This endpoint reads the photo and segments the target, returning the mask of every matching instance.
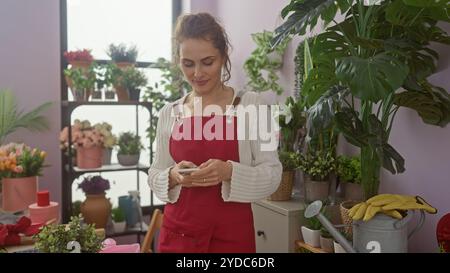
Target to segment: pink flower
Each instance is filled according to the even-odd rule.
[[[23,167],[19,165],[20,166],[17,166],[14,168],[14,172],[17,173],[22,173],[23,171]]]

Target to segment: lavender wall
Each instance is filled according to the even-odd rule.
[[[58,136],[60,121],[60,109],[59,105],[60,95],[60,61],[59,0],[43,0],[39,1],[25,0],[1,0],[0,7],[0,88],[7,88],[13,91],[17,97],[19,108],[28,111],[44,102],[53,101],[53,105],[46,113],[51,125],[51,130],[44,133],[30,133],[21,129],[9,137],[6,141],[24,142],[31,146],[40,148],[48,152],[47,164],[52,165],[44,170],[44,175],[40,180],[39,189],[50,189],[51,199],[60,202],[61,194],[61,166]]]
[[[414,111],[402,108],[399,112],[394,124],[391,137],[391,144],[406,158],[406,173],[394,176],[383,172],[381,192],[390,192],[404,194],[421,195],[439,210],[438,215],[427,215],[426,223],[419,233],[410,239],[410,251],[417,252],[437,252],[435,229],[437,222],[442,215],[450,212],[450,126],[446,128],[439,128],[424,124]],[[271,30],[280,23],[279,12],[290,1],[264,0],[247,0],[243,1],[235,0],[218,0],[213,10],[210,6],[195,11],[207,11],[218,17],[226,28],[234,48],[231,58],[233,69],[230,84],[237,88],[241,88],[245,85],[246,79],[242,67],[245,60],[255,47],[251,39],[250,34],[264,29]],[[286,90],[282,97],[278,97],[272,94],[264,94],[271,102],[283,101],[286,96],[291,94],[294,84],[293,65],[294,52],[299,40],[295,39],[290,45],[285,56],[280,82]],[[450,84],[447,79],[450,74],[449,62],[450,58],[450,47],[436,46],[441,55],[440,72],[431,78],[432,82],[450,90]],[[353,151],[353,147],[343,146],[340,150]],[[205,2],[192,0],[190,4]],[[450,32],[450,25],[446,24],[445,29]]]

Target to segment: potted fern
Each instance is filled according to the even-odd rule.
[[[287,20],[276,29],[272,45],[276,46],[293,35],[305,36],[307,28],[312,29],[321,18],[324,22],[324,31],[314,37],[310,47],[310,57],[312,65],[304,82],[302,92],[312,107],[308,110],[310,123],[317,128],[309,131],[310,137],[334,120],[338,129],[348,141],[361,149],[361,160],[362,184],[365,200],[377,194],[380,181],[380,172],[382,167],[394,174],[404,172],[404,159],[388,142],[394,119],[400,107],[406,107],[416,111],[425,123],[443,127],[450,121],[450,96],[447,91],[430,83],[427,78],[436,72],[436,64],[439,54],[429,46],[433,42],[450,44],[450,36],[437,24],[442,21],[448,21],[448,1],[444,0],[433,1],[425,0],[382,0],[378,1],[292,0],[282,11],[282,17]],[[335,19],[338,10],[345,15],[339,23]]]

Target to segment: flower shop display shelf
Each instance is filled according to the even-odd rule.
[[[137,173],[142,172],[148,173],[149,166],[140,164],[129,166],[122,166],[118,164],[104,165],[100,168],[82,169],[74,166],[71,158],[74,153],[74,149],[69,145],[66,153],[62,152],[62,171],[64,184],[62,182],[62,220],[64,223],[68,222],[72,213],[72,183],[80,176],[87,173],[115,172],[135,170]],[[71,117],[74,110],[79,107],[84,106],[126,106],[135,107],[136,133],[139,134],[139,118],[138,111],[139,107],[144,107],[150,112],[150,121],[152,118],[152,102],[130,101],[123,102],[103,101],[71,101],[63,100],[61,103],[62,116],[61,118],[62,128],[67,127],[71,128]],[[141,227],[128,229],[123,232],[111,234],[107,235],[113,237],[131,235],[137,235],[139,241],[141,235],[145,234],[146,230],[146,225]],[[150,192],[150,206],[141,207],[144,215],[151,213],[155,208],[159,208],[161,205],[154,205],[153,194]],[[152,146],[150,148],[150,156],[149,160],[150,164],[153,156]],[[139,175],[137,175],[136,182],[139,190]],[[69,128],[69,135],[68,139],[71,139],[72,130]]]

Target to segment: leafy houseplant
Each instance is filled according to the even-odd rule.
[[[310,218],[306,218],[306,225],[305,225],[301,227],[302,236],[305,243],[314,247],[320,247],[320,230],[322,226],[320,222],[317,217],[312,217]]]
[[[128,67],[123,70],[123,75],[121,79],[121,86],[123,86],[128,92],[129,97],[130,99],[135,101],[139,101],[141,88],[145,87],[147,83],[147,79],[144,73],[134,67]]]
[[[106,52],[113,62],[118,63],[135,63],[138,55],[138,51],[136,46],[132,46],[128,47],[125,44],[121,43],[119,45],[111,44],[109,46],[107,51]]]
[[[244,64],[244,68],[249,78],[247,85],[251,87],[255,91],[259,91],[259,92],[271,90],[280,95],[284,92],[281,87],[277,82],[279,78],[276,72],[282,65],[282,57],[290,39],[285,40],[274,48],[271,47],[271,41],[273,38],[273,32],[267,31],[262,31],[264,32],[252,34],[252,38],[257,45],[257,47],[251,54]],[[267,77],[263,77],[263,72],[267,72]],[[273,58],[270,56],[276,56]]]
[[[393,0],[371,1],[367,4],[362,0],[353,1],[339,0],[293,0],[282,11],[282,18],[289,16],[285,22],[275,30],[276,34],[272,44],[276,45],[292,35],[304,35],[308,27],[312,30],[320,17],[326,26],[324,31],[313,38],[310,49],[313,66],[309,75],[304,82],[302,91],[311,107],[309,111],[309,121],[315,128],[309,131],[310,137],[334,121],[337,128],[350,143],[361,148],[361,161],[362,183],[366,199],[378,193],[381,166],[394,174],[404,172],[404,159],[388,142],[394,119],[399,108],[403,106],[415,110],[426,123],[443,127],[450,121],[450,96],[445,90],[428,82],[427,78],[436,71],[437,52],[430,48],[431,41],[450,45],[450,37],[436,24],[440,21],[448,21],[448,1],[408,0]],[[335,21],[337,10],[344,14],[344,19],[340,22]]]
[[[337,157],[337,163],[336,172],[341,181],[344,181],[349,183],[353,183],[360,184],[361,182],[361,168],[360,157],[358,156],[350,157],[342,155]]]
[[[118,152],[118,160],[120,165],[126,166],[135,165],[139,162],[140,152],[143,147],[140,137],[131,132],[125,132],[120,134],[118,142],[119,151]]]
[[[112,209],[112,218],[114,222],[114,231],[117,232],[122,232],[124,231],[126,227],[125,216],[125,212],[119,207],[117,207]]]
[[[164,105],[181,97],[183,93],[191,92],[192,88],[183,78],[182,72],[177,65],[163,58],[159,58],[153,67],[160,70],[161,74],[161,80],[153,84],[153,86],[147,86],[144,92],[143,101],[152,101],[152,115],[150,123],[151,125],[147,130],[147,136],[150,140],[150,144],[151,146],[156,136],[156,127],[158,120],[158,116],[159,112]]]
[[[75,68],[65,69],[64,72],[65,75],[68,80],[68,84],[72,91],[73,96],[76,101],[86,101],[89,99],[90,95],[94,90],[96,82],[96,74],[94,70],[95,65],[92,65],[87,68]]]
[[[282,151],[294,151],[299,150],[297,146],[301,146],[298,140],[303,137],[302,130],[304,129],[306,121],[305,112],[304,112],[299,100],[295,101],[292,97],[288,97],[279,114],[278,114],[280,130],[280,147]]]
[[[79,217],[72,216],[68,225],[45,225],[38,234],[34,235],[35,243],[35,247],[39,252],[46,253],[68,253],[74,250],[68,247],[70,242],[79,242],[81,249],[79,250],[83,253],[96,253],[100,251],[102,247],[102,239],[96,234],[95,229],[92,225],[82,225]]]
[[[4,140],[7,136],[15,131],[20,128],[24,128],[34,132],[39,132],[47,130],[49,127],[48,121],[45,116],[41,114],[51,106],[50,102],[43,104],[35,108],[28,112],[24,112],[18,109],[17,101],[14,95],[11,91],[7,90],[0,90],[0,144],[2,144]]]

